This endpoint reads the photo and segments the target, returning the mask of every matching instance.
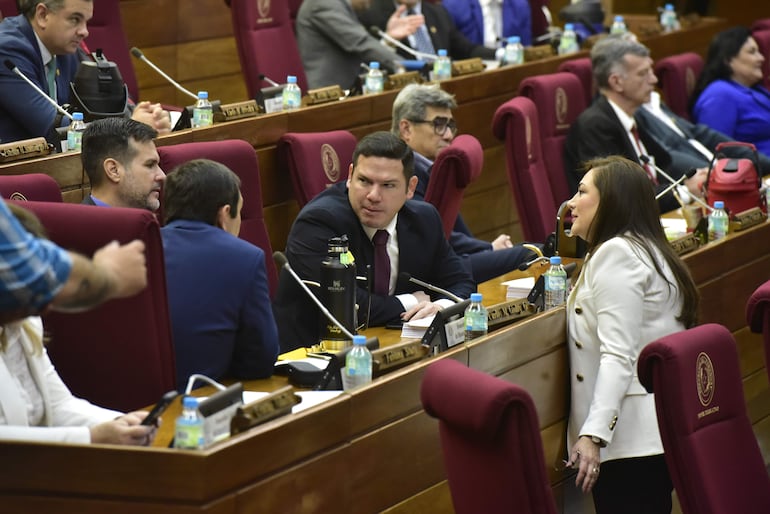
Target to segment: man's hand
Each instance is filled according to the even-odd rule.
[[[505,234],[500,234],[492,243],[492,250],[499,250],[513,247],[513,244],[509,235]]]
[[[137,239],[125,245],[121,246],[114,241],[96,251],[93,257],[93,263],[106,273],[109,285],[109,298],[121,298],[133,296],[146,287],[147,283],[147,273],[144,242]]]
[[[706,182],[708,174],[708,168],[704,167],[705,168],[699,168],[693,176],[688,179],[684,179],[683,183],[687,188],[690,193],[694,196],[699,197],[703,197],[703,184]]]
[[[401,314],[401,319],[405,321],[421,319],[432,315],[442,309],[441,305],[431,302],[429,295],[428,295],[422,291],[417,291],[410,294],[412,294],[417,299],[418,304]]]
[[[141,411],[135,411],[119,417],[114,420],[96,425],[90,428],[91,438],[91,443],[134,445],[146,446],[150,444],[154,438],[156,431],[156,427],[152,426],[142,426],[141,422],[147,414],[147,412]]]
[[[402,17],[407,8],[405,5],[400,5],[389,19],[386,25],[386,33],[390,36],[398,40],[403,39],[413,34],[425,23],[424,16],[420,14],[409,15]]]
[[[170,116],[168,111],[164,110],[159,103],[151,103],[147,101],[142,101],[136,105],[132,114],[132,119],[141,122],[150,126],[162,134],[170,132],[171,128]]]

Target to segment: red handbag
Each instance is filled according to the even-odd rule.
[[[759,171],[757,150],[753,144],[740,142],[724,142],[717,145],[709,170],[707,179],[704,185],[706,200],[708,204],[713,206],[715,201],[723,201],[727,212],[731,216],[755,207],[759,207],[766,213],[766,206],[763,195],[760,194],[761,178]],[[723,150],[731,147],[743,147],[750,148],[753,152],[753,158],[732,158],[725,156]]]

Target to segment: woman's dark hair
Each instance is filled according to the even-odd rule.
[[[622,157],[613,156],[589,161],[586,165],[586,169],[593,169],[593,182],[599,194],[599,202],[596,213],[588,232],[588,249],[592,254],[603,243],[615,237],[624,237],[647,254],[659,275],[668,281],[656,256],[655,248],[661,254],[673,273],[678,290],[683,300],[681,314],[676,318],[688,328],[694,326],[697,321],[699,294],[688,269],[673,250],[666,237],[660,221],[660,215],[653,186],[647,175],[640,165]]]
[[[688,108],[691,113],[699,97],[709,84],[719,79],[728,80],[732,77],[732,70],[729,63],[739,52],[751,35],[750,30],[743,26],[737,26],[718,33],[713,39],[710,44],[704,66],[691,95]]]

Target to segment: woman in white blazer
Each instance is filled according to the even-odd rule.
[[[42,344],[42,320],[38,317],[29,317],[23,320],[10,323],[0,327],[0,440],[145,445],[150,444],[155,432],[154,427],[139,425],[147,412],[136,412],[125,414],[93,405],[85,400],[74,397],[56,372]]]
[[[589,162],[576,194],[569,202],[573,219],[572,234],[585,240],[589,251],[566,304],[569,353],[570,357],[571,407],[568,431],[569,465],[578,469],[576,484],[585,492],[592,491],[597,514],[614,513],[670,513],[672,486],[663,455],[653,397],[639,383],[636,372],[637,360],[643,346],[663,336],[695,325],[698,306],[698,292],[688,270],[671,248],[661,226],[652,183],[639,165],[621,157],[609,157]]]

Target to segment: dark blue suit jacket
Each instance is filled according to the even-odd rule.
[[[214,379],[229,377],[244,379],[254,379],[271,376],[278,353],[278,336],[269,296],[264,253],[261,249],[216,227],[198,221],[174,220],[161,229],[164,248],[169,307],[171,316],[179,389],[182,390],[190,374],[201,373]]]
[[[478,0],[442,0],[442,4],[452,17],[458,29],[472,42],[476,44],[484,45],[484,22],[481,5]],[[532,36],[531,11],[528,0],[502,0],[502,15],[503,29],[502,34],[504,38],[517,35],[521,38],[521,43],[526,46],[531,45]]]
[[[364,275],[367,263],[374,267],[373,246],[348,201],[346,183],[338,183],[319,194],[301,210],[291,229],[287,242],[286,254],[290,265],[303,280],[319,281],[321,261],[327,256],[328,239],[345,234],[349,237],[349,248],[355,259],[358,275]],[[440,216],[432,205],[409,199],[399,212],[397,226],[399,249],[399,273],[406,272],[414,277],[448,290],[460,297],[467,298],[475,289],[475,284],[444,237]],[[317,343],[319,336],[319,310],[284,270],[281,274],[274,306],[274,311],[278,325],[282,351]],[[397,297],[372,294],[369,321],[370,326],[380,326],[397,318],[404,309]],[[360,308],[359,322],[365,321],[365,312],[370,298],[364,285],[357,289],[356,300]],[[395,294],[409,293],[423,289],[411,282],[398,280]]]
[[[58,141],[52,132],[57,111],[30,86],[3,64],[0,68],[0,135],[0,141],[6,142],[44,136],[56,146]],[[41,54],[32,27],[23,15],[5,18],[0,25],[0,63],[9,60],[42,90],[47,93],[48,87]],[[60,105],[69,102],[70,93],[69,84],[73,79],[79,65],[79,58],[77,54],[57,56],[57,100]]]

